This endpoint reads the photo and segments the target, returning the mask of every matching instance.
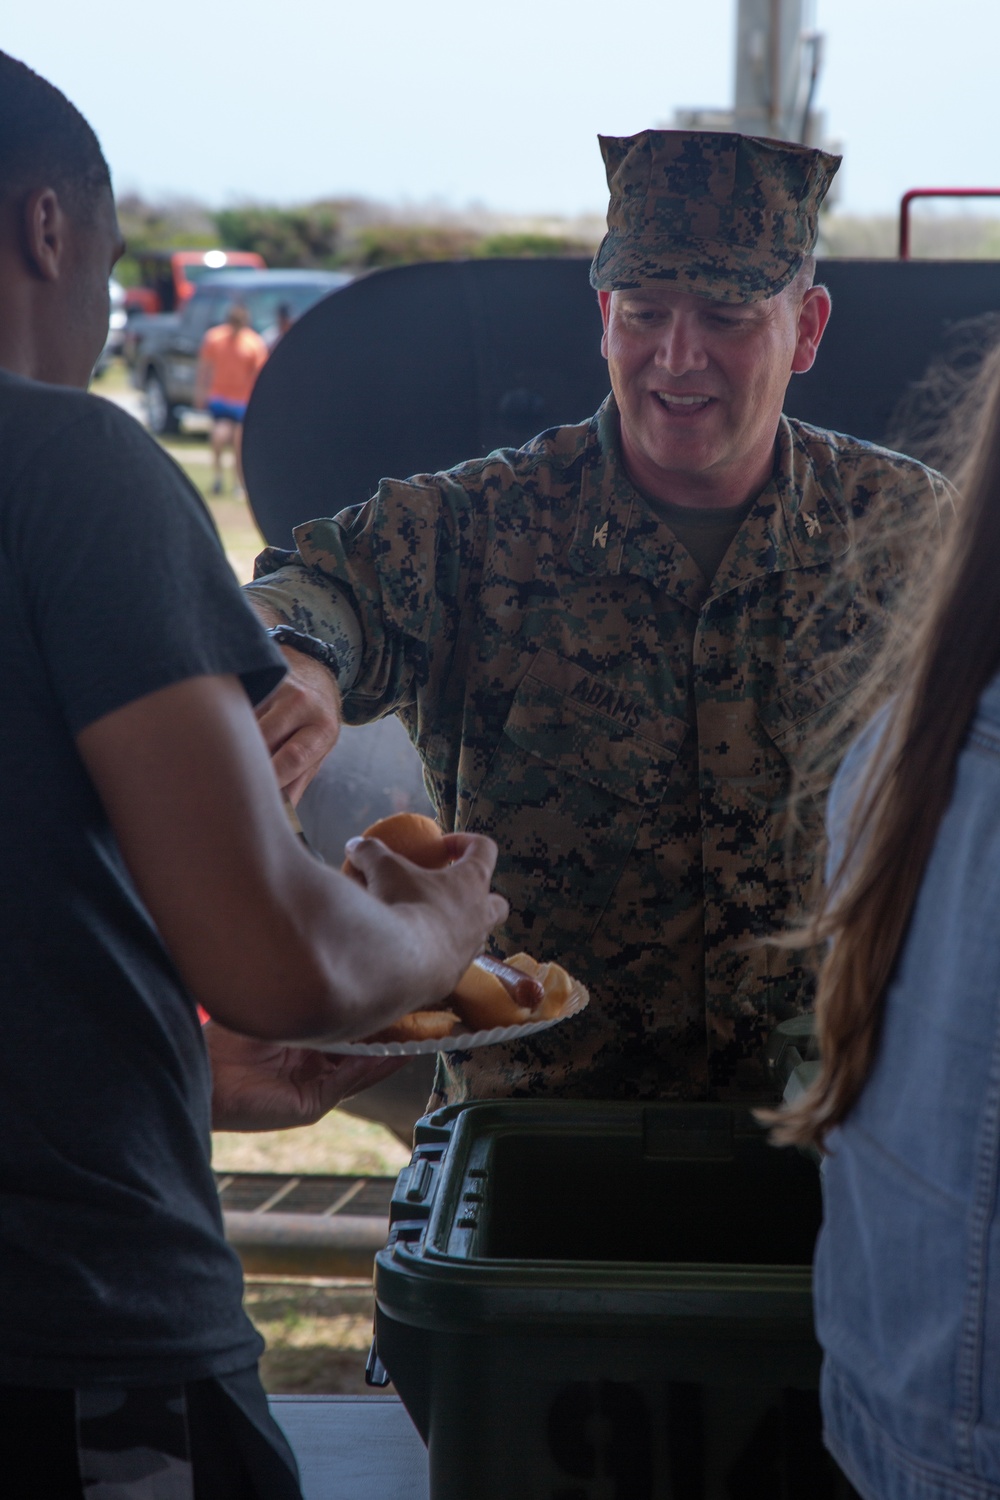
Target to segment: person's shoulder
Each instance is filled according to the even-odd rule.
[[[794,418],[786,418],[795,443],[815,461],[834,465],[846,473],[894,475],[900,479],[923,485],[947,485],[948,481],[940,474],[917,459],[867,440],[833,430],[818,427]]]
[[[550,490],[576,483],[576,470],[593,436],[595,418],[585,422],[558,426],[544,430],[518,448],[498,448],[483,457],[463,463],[435,477],[471,488],[530,489]]]
[[[9,371],[0,369],[0,416],[7,425],[16,421],[33,420],[56,428],[76,421],[86,414],[95,398],[77,388],[45,383],[17,375]]]
[[[55,439],[107,444],[116,448],[124,441],[156,450],[156,445],[135,420],[113,402],[75,388],[49,384],[15,376],[0,370],[0,440],[5,456],[2,468],[9,475],[18,449],[27,457],[33,449],[48,445]]]
[[[182,490],[188,490],[187,479],[141,424],[112,401],[80,390],[23,379],[0,370],[0,492],[6,495],[5,505],[15,504],[15,496],[24,490],[30,499],[37,487],[61,486],[67,473],[73,476],[74,484],[100,491],[112,505],[116,491],[141,484],[147,487],[147,500],[159,492],[176,504]]]
[[[859,521],[879,515],[885,522],[894,517],[923,517],[938,526],[943,525],[954,510],[955,490],[947,478],[915,458],[853,436],[786,418],[793,446],[802,458],[799,468],[804,484],[813,483],[845,518]]]
[[[890,726],[896,703],[896,699],[890,699],[882,705],[868,721],[849,746],[833,780],[827,802],[826,821],[829,844],[827,862],[827,879],[831,884],[840,868],[854,811],[867,779],[867,773],[878,755]]]
[[[394,514],[401,525],[405,517],[420,517],[426,526],[445,513],[460,523],[462,517],[484,524],[489,517],[502,532],[512,523],[522,528],[529,517],[534,537],[546,530],[560,534],[575,519],[582,465],[594,423],[590,422],[546,429],[520,448],[499,448],[486,455],[440,472],[410,475],[406,480],[382,479],[375,501],[387,518]]]
[[[889,726],[896,704],[895,698],[891,698],[880,706],[859,731],[847,749],[834,781],[840,785],[841,795],[853,788],[878,751]]]
[[[973,723],[973,729],[989,731],[994,740],[1000,728],[1000,672],[996,672],[981,693]]]

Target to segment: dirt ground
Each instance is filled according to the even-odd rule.
[[[367,1282],[341,1281],[317,1282],[277,1281],[249,1278],[244,1301],[249,1315],[265,1339],[267,1348],[260,1365],[264,1388],[272,1394],[372,1394],[363,1378],[372,1335],[374,1304],[371,1286]],[[391,1386],[374,1394],[392,1394]]]
[[[211,512],[227,555],[240,582],[249,581],[252,576],[254,559],[265,544],[257,527],[245,495],[237,486],[231,455],[225,455],[224,494],[214,497],[210,492],[213,473],[210,450],[205,432],[193,431],[163,440],[162,445],[182,468],[203,496]]]

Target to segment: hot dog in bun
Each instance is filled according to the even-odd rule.
[[[573,988],[570,976],[556,964],[536,964],[529,956],[519,954],[504,962],[482,954],[468,968],[439,1009],[412,1012],[370,1039],[380,1041],[413,1041],[448,1036],[465,1030],[478,1031],[548,1019],[559,1014]],[[440,869],[450,862],[441,829],[432,819],[415,813],[399,813],[380,820],[365,830],[363,837],[379,838],[391,850],[425,869]],[[363,878],[347,858],[343,867],[344,873],[363,882]]]

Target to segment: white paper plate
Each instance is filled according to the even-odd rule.
[[[543,1031],[580,1012],[589,1002],[589,992],[578,983],[571,992],[559,1015],[539,1021],[475,1032],[410,1042],[367,1042],[318,1044],[317,1049],[331,1054],[379,1057],[402,1057],[457,1050],[469,1050],[490,1045],[509,1042]]]

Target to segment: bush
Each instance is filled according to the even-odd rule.
[[[214,215],[219,244],[228,249],[254,251],[262,255],[268,266],[284,268],[327,268],[337,262],[340,238],[340,218],[329,204],[318,203],[291,209],[251,206],[221,210]]]
[[[176,248],[212,248],[218,244],[217,232],[211,217],[201,205],[183,200],[152,204],[131,192],[119,198],[116,205],[119,222],[128,249],[116,267],[114,275],[125,286],[138,284],[139,272],[135,256],[148,252]]]
[[[381,224],[362,229],[347,258],[352,265],[367,269],[373,269],[419,262],[467,258],[477,254],[480,241],[476,234],[468,230],[448,227],[399,224]]]
[[[325,268],[344,265],[366,270],[418,262],[490,257],[590,256],[594,246],[575,236],[570,225],[564,235],[541,226],[516,232],[480,229],[454,221],[423,223],[382,216],[379,207],[360,200],[328,199],[288,208],[251,203],[212,212],[199,203],[178,199],[152,204],[136,194],[124,194],[118,201],[119,218],[129,249],[134,255],[153,250],[218,247],[258,252],[270,267]],[[116,273],[125,285],[139,280],[135,259],[126,254]]]
[[[499,233],[483,238],[476,253],[484,257],[530,258],[535,257],[591,257],[595,248],[571,238],[540,233],[524,232],[520,233]]]

